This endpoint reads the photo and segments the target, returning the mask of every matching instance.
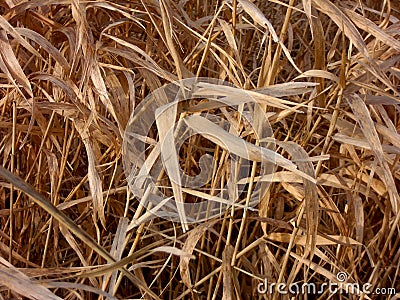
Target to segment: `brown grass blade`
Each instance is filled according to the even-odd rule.
[[[33,97],[33,94],[30,82],[25,75],[10,45],[6,34],[4,30],[0,30],[0,54],[2,58],[2,62],[0,65],[0,67],[4,73],[8,75],[10,81],[13,82],[15,81],[23,86],[23,87],[29,95],[31,97]]]
[[[52,293],[46,288],[42,285],[36,282],[27,276],[16,268],[11,265],[0,256],[0,262],[2,265],[0,268],[0,284],[3,286],[8,288],[14,292],[27,298],[36,300],[43,299],[56,300],[60,300],[63,298],[58,297]]]
[[[34,189],[24,181],[4,168],[5,167],[0,166],[0,176],[13,184],[14,186],[30,196],[31,199],[38,205],[47,212],[60,223],[64,225],[70,231],[75,234],[75,235],[92,249],[105,259],[110,262],[115,262],[115,259],[105,250],[97,243],[96,243],[88,233],[84,231],[78,226],[69,218],[61,211],[60,211],[51,203],[41,195]],[[133,282],[139,286],[143,288],[141,283],[127,271],[124,269],[122,269],[127,277]],[[149,290],[145,291],[156,299],[160,299],[156,295]]]
[[[344,31],[344,33],[349,39],[366,58],[369,58],[369,53],[364,41],[362,37],[353,23],[350,18],[345,15],[341,9],[330,1],[318,0],[313,0],[315,7],[322,12],[327,15],[335,22],[339,29]]]
[[[396,216],[398,214],[400,199],[394,180],[389,167],[384,156],[384,152],[376,129],[374,123],[368,110],[365,104],[359,96],[355,94],[347,96],[347,98],[360,126],[376,157],[383,170],[384,174],[385,182],[388,188],[388,192],[393,212]]]

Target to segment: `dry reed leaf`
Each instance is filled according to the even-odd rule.
[[[119,119],[115,111],[107,91],[106,85],[101,74],[101,72],[97,62],[93,62],[92,66],[91,67],[91,79],[95,88],[97,93],[98,93],[101,100],[106,109],[107,109],[116,121],[119,123]]]
[[[336,235],[328,235],[324,236],[316,235],[315,245],[318,246],[341,245],[346,246],[361,246],[362,244],[355,240],[349,237]],[[289,243],[292,237],[292,234],[286,233],[271,233],[266,236],[266,238],[277,242],[285,243]],[[304,246],[308,246],[309,244],[307,236],[303,235],[304,236],[296,236],[294,243],[295,245]]]
[[[131,223],[129,224],[128,231],[154,219],[157,217],[157,212],[165,205],[170,201],[171,197],[168,197],[159,202],[156,206],[152,207],[151,206],[147,207],[147,211],[141,216],[137,218],[132,219]]]
[[[225,101],[226,105],[232,105],[234,106],[249,102],[249,98],[257,102],[258,103],[267,105],[273,107],[284,109],[293,109],[288,105],[296,106],[300,104],[294,102],[278,98],[268,95],[267,91],[275,91],[288,88],[289,84],[284,85],[275,87],[269,87],[264,89],[250,90],[238,90],[238,88],[224,85],[218,85],[206,83],[201,83],[197,86],[200,88],[193,93],[193,97],[203,96],[207,96],[211,95],[216,94],[220,96],[224,96],[229,97],[229,100]],[[218,100],[224,103],[224,97]],[[302,87],[307,84],[301,84]],[[296,88],[299,86],[295,84]]]
[[[135,103],[130,100],[134,99],[134,91],[135,85],[132,80],[130,72],[122,70],[128,83],[129,94],[126,94],[123,84],[123,79],[118,78],[118,76],[112,72],[106,71],[106,75],[104,79],[108,91],[110,91],[109,99],[111,104],[116,112],[117,112],[116,117],[118,118],[118,122],[117,122],[121,137],[124,135],[124,131],[129,121],[129,118],[133,110],[134,104]],[[108,68],[106,65],[104,69]]]
[[[355,218],[356,228],[356,240],[361,243],[362,243],[364,239],[365,225],[365,220],[363,203],[361,197],[358,195],[353,195],[353,206]]]
[[[338,133],[333,136],[333,139],[341,143],[342,143],[355,146],[361,148],[367,149],[369,150],[373,150],[370,143],[367,140],[363,139],[355,138],[351,137]],[[382,150],[386,153],[389,153],[400,154],[400,149],[397,147],[385,144],[381,146]]]
[[[212,224],[202,224],[188,232],[187,238],[181,250],[190,255],[190,256],[184,256],[180,258],[179,270],[183,282],[190,290],[193,285],[191,279],[189,267],[190,257],[192,255],[197,243],[206,231]]]
[[[70,8],[72,17],[76,24],[76,29],[75,33],[76,41],[71,64],[74,68],[79,62],[80,52],[85,59],[84,62],[89,63],[92,58],[91,47],[93,46],[93,42],[92,35],[89,28],[88,21],[86,18],[86,10],[84,6],[80,4],[78,0],[72,0]],[[82,71],[86,74],[84,75],[90,74],[89,65]]]
[[[300,13],[304,13],[304,11],[299,8],[296,7],[288,4],[284,2],[277,0],[269,0],[269,2],[274,3],[276,3],[280,5],[291,9],[296,11]]]
[[[230,152],[234,154],[252,161],[262,162],[263,160],[274,163],[287,169],[298,175],[315,183],[315,179],[310,176],[310,175],[298,170],[294,164],[277,153],[271,150],[264,148],[262,148],[247,142],[236,136],[231,134],[212,122],[200,116],[193,115],[184,119],[184,122],[197,133]]]
[[[124,50],[116,48],[106,47],[102,48],[101,49],[101,50],[109,52],[118,55],[134,62],[142,68],[144,68],[163,78],[164,78],[171,82],[178,80],[177,76],[161,68],[157,65],[155,65],[150,62],[140,58],[136,53],[128,50]],[[151,89],[154,90],[156,89]]]
[[[13,258],[29,267],[36,268],[40,269],[40,265],[33,263],[22,256],[17,252],[11,249],[11,251],[9,246],[0,241],[0,252],[2,256],[5,256],[10,254],[11,253]],[[10,213],[8,209],[6,213]],[[10,187],[12,186],[8,187],[6,188],[12,188]],[[3,234],[0,235],[4,236]],[[1,216],[1,212],[0,214]]]
[[[304,11],[308,19],[311,26],[309,27],[313,28],[313,18],[314,16],[312,14],[312,0],[302,0],[302,3]],[[313,39],[314,37],[314,32],[312,29]]]
[[[342,177],[340,181],[335,174],[320,174],[317,179],[317,184],[333,187],[347,190],[351,190],[354,183],[354,180],[348,178]],[[371,186],[376,193],[381,196],[384,196],[387,191],[384,184],[380,181],[376,179],[371,179],[373,180],[367,180],[370,181]],[[359,191],[365,194],[365,195],[369,195],[368,194],[365,188],[363,191],[362,187],[359,187]]]
[[[360,167],[362,166],[362,162],[358,156],[357,151],[356,153],[356,148],[351,145],[346,144],[342,144],[340,148],[340,153],[347,153],[357,166]]]
[[[300,184],[296,184],[282,181],[281,183],[283,188],[293,196],[297,201],[302,202],[304,199],[304,189]]]
[[[227,54],[223,49],[222,52],[224,54],[222,59],[220,53],[217,52],[212,49],[209,49],[210,53],[212,53],[214,58],[218,61],[219,65],[223,68],[223,72],[225,72],[228,76],[229,80],[233,82],[236,86],[242,86],[242,84],[240,78],[238,78],[238,74],[234,74],[227,64],[225,60],[223,58],[226,58],[227,58],[229,62],[233,65],[237,64],[236,63],[235,60],[233,60],[231,56]]]
[[[58,203],[57,208],[60,210],[64,210],[68,208],[72,207],[79,204],[92,201],[92,195],[85,197],[79,199],[67,201],[59,204]],[[122,193],[126,192],[126,186],[125,186],[118,188],[109,190],[107,191],[103,191],[103,197],[109,196],[118,193]]]
[[[88,114],[88,109],[83,103],[82,95],[79,91],[78,87],[70,80],[63,80],[57,76],[44,73],[37,73],[31,80],[48,80],[56,86],[60,88],[66,95],[69,101],[70,101],[76,106],[79,111],[85,115]]]
[[[335,75],[327,71],[321,70],[309,70],[302,73],[302,74],[296,77],[296,79],[311,77],[316,77],[328,79],[333,81],[337,83],[339,82],[339,78]]]
[[[48,172],[49,170],[51,189],[51,196],[52,202],[56,205],[57,205],[58,199],[58,195],[56,195],[57,191],[57,187],[59,175],[59,167],[57,158],[55,154],[50,152],[46,149],[42,149],[45,154],[47,158]]]
[[[279,38],[274,28],[270,22],[256,5],[252,2],[248,0],[237,0],[241,7],[251,16],[255,23],[259,24],[271,34],[273,41],[279,43],[279,44],[288,60],[296,70],[297,72],[302,73],[302,72],[298,67],[292,57],[288,49]]]
[[[57,300],[63,299],[55,295],[42,285],[34,280],[30,278],[13,266],[1,257],[0,256],[0,261],[1,265],[0,270],[0,284],[4,287],[8,288],[14,292],[19,294],[29,299],[42,300],[42,299]]]
[[[370,174],[362,173],[356,177],[365,183],[365,188],[367,192],[366,194],[371,191],[370,188],[379,195],[384,195],[384,193],[387,193],[387,187],[385,183],[385,178],[384,173],[381,167],[377,166],[377,162],[375,160],[372,165],[366,163],[366,169],[370,170]],[[351,169],[350,167],[344,169],[344,174],[352,175],[354,176],[358,169]],[[360,193],[364,193],[363,184],[359,187],[360,189]],[[372,178],[374,174],[378,175],[378,179]]]
[[[387,186],[389,196],[393,212],[396,216],[398,214],[400,199],[394,180],[389,167],[386,161],[384,156],[384,152],[377,132],[370,114],[365,104],[359,96],[355,94],[346,96],[349,103],[365,136],[371,147],[371,148],[378,160],[378,161],[382,168],[384,173],[385,183]]]
[[[287,171],[280,171],[272,174],[261,176],[257,176],[253,178],[254,182],[262,181],[271,182],[288,182],[301,183],[303,182],[302,177],[292,173],[293,172]],[[249,178],[244,178],[237,182],[241,184],[249,183],[251,179]]]
[[[20,32],[26,30],[23,28],[15,28],[2,16],[0,16],[0,27],[1,27],[17,41],[25,48],[30,52],[39,58],[43,60],[45,60],[43,58],[37,50],[22,37]]]
[[[297,72],[301,74],[302,73],[303,73],[302,71],[296,64],[290,53],[289,49],[286,47],[282,41],[279,41],[279,44],[283,51],[286,57]]]
[[[315,181],[306,180],[303,176],[304,194],[304,198],[305,214],[307,229],[307,244],[311,246],[309,250],[312,258],[314,251],[316,245],[316,239],[318,230],[319,218],[319,209],[317,187]],[[277,145],[281,146],[284,149],[292,156],[295,161],[301,159],[305,161],[297,163],[299,170],[303,172],[308,175],[315,180],[315,171],[313,166],[311,162],[307,161],[308,155],[306,151],[294,142],[277,142]]]
[[[54,102],[54,99],[49,99],[52,101],[45,101],[37,102],[34,104],[37,109],[44,112],[49,113],[50,111],[54,111],[61,115],[65,114],[64,115],[73,119],[78,117],[79,112],[76,106],[72,104],[68,103],[60,102]],[[19,108],[23,108],[29,111],[29,107],[33,105],[32,104],[29,100],[25,103],[21,103],[18,107]],[[56,132],[61,129],[56,128],[52,128],[49,130],[53,130]],[[18,124],[16,124],[21,126],[22,129],[23,125]]]
[[[174,61],[177,74],[180,80],[187,77],[190,77],[190,73],[185,67],[181,58],[176,50],[174,43],[172,38],[173,34],[172,26],[173,22],[171,17],[169,14],[169,8],[167,4],[168,2],[163,0],[159,0],[159,5],[161,13],[164,31],[165,33],[164,37],[166,41],[166,45]]]
[[[38,7],[51,5],[52,4],[67,4],[71,3],[69,1],[61,0],[55,0],[57,1],[51,0],[46,0],[42,1],[38,0],[32,0],[34,1],[25,2],[21,2],[15,5],[16,6],[13,5],[11,10],[7,11],[7,12],[4,16],[5,20],[9,20],[17,16],[23,15],[26,11],[30,9],[34,9]]]
[[[391,91],[395,95],[399,96],[399,92],[397,90],[387,79],[383,79],[381,75],[386,72],[391,68],[398,63],[399,57],[398,55],[393,55],[395,56],[389,58],[382,62],[375,62],[376,69],[379,70],[380,74],[368,67],[360,61],[358,62],[362,67],[366,69],[357,77],[353,80],[349,80],[349,82],[344,92],[345,94],[349,94],[358,92],[361,88],[365,88],[381,95],[387,95],[390,97],[391,93],[386,92],[385,89],[381,89],[374,85],[370,83],[375,77],[385,84]],[[371,72],[374,76],[370,76]]]
[[[78,226],[62,212],[60,211],[30,186],[20,178],[16,176],[7,170],[0,166],[0,176],[11,182],[14,186],[30,196],[33,201],[42,208],[46,211],[53,217],[62,225],[64,225],[67,229],[73,233],[81,240],[102,257],[108,261],[115,262],[114,258],[97,243],[93,240],[91,236],[85,231],[84,231]],[[120,264],[123,272],[133,283],[139,286],[156,299],[159,299],[155,294],[134,277],[128,271],[122,267],[128,263],[124,263]]]
[[[273,97],[268,96],[261,93],[254,92],[250,90],[251,91],[246,91],[251,97],[259,103],[261,104],[265,104],[272,107],[277,107],[278,103],[282,103],[281,107],[279,108],[291,110],[294,112],[301,112],[285,105],[291,105],[302,106],[302,104],[293,103],[293,102]]]
[[[278,42],[279,38],[276,33],[275,30],[270,22],[255,4],[248,0],[238,0],[238,2],[243,9],[249,14],[256,23],[260,25],[264,28],[267,29],[272,36],[274,42]]]
[[[225,107],[228,105],[236,106],[242,104],[247,103],[249,99],[244,99],[242,95],[233,95],[225,94],[230,97],[223,98],[219,98],[218,101],[209,100],[208,102],[203,102],[193,106],[186,109],[189,112],[198,112],[220,108]],[[301,112],[299,111],[280,103],[285,101],[283,100],[278,102],[273,100],[270,96],[260,94],[252,98],[260,104],[266,104],[272,107],[277,107],[288,110],[292,112]],[[200,92],[195,94],[195,96],[199,96],[204,93]],[[208,96],[208,92],[204,94]]]
[[[115,300],[119,299],[115,297],[110,294],[99,289],[91,286],[70,282],[61,282],[53,281],[51,282],[46,283],[46,286],[53,288],[62,289],[79,290],[86,291],[88,292],[97,294],[106,298],[106,299]]]
[[[366,18],[351,10],[345,8],[344,13],[361,29],[371,34],[379,40],[399,52],[400,52],[400,42],[394,38],[389,34],[387,34],[385,30],[382,29],[373,22]]]
[[[102,183],[98,172],[96,168],[96,161],[94,152],[92,144],[88,135],[84,130],[80,132],[86,150],[88,162],[88,178],[92,197],[93,201],[94,219],[96,221],[98,217],[105,228],[106,224],[104,210],[104,203],[102,193]],[[82,130],[86,129],[81,128]]]
[[[83,278],[88,277],[95,277],[105,275],[111,273],[116,270],[120,269],[124,266],[136,261],[142,255],[145,253],[147,254],[150,249],[151,248],[147,247],[138,251],[115,262],[104,265],[93,270],[83,272],[78,276]],[[130,271],[145,265],[146,267],[150,263],[135,263],[130,266]],[[132,282],[138,286],[138,287],[145,288],[145,284],[141,282],[138,278],[134,277]],[[163,244],[159,242],[155,245]],[[150,292],[151,295],[154,296],[154,293]],[[159,299],[157,296],[154,298]]]
[[[364,137],[360,128],[356,126],[352,123],[343,119],[339,118],[336,121],[336,126],[338,129],[339,134],[347,135],[347,136],[355,138],[362,140]],[[330,114],[323,114],[322,116],[331,122],[332,122],[332,115]]]
[[[316,18],[316,20],[312,22],[310,21],[314,44],[314,54],[315,58],[314,69],[321,70],[327,70],[326,63],[326,53],[325,30],[320,18]],[[318,103],[320,107],[326,107],[326,100],[323,94],[325,87],[325,80],[322,78],[317,78],[316,81],[320,84],[316,89],[318,96]],[[319,13],[314,10],[317,14]]]
[[[161,154],[163,159],[163,164],[165,165],[166,171],[171,181],[175,202],[177,206],[178,214],[184,230],[187,228],[187,220],[183,204],[184,200],[183,196],[178,155],[175,145],[175,139],[174,134],[171,133],[170,129],[174,127],[177,114],[178,102],[174,102],[157,109],[155,112],[160,144],[162,148]]]
[[[399,149],[400,151],[400,134],[398,134],[396,129],[391,126],[389,128],[381,124],[376,124],[376,126],[377,132],[387,139],[387,141],[391,143],[395,147]]]
[[[167,253],[181,257],[185,257],[190,259],[194,259],[195,258],[194,255],[191,254],[181,249],[175,247],[169,246],[161,246],[154,249],[151,249],[151,252],[163,252]]]
[[[131,43],[117,37],[107,34],[104,33],[103,36],[107,37],[115,41],[121,45],[130,49],[141,55],[145,58],[145,60],[149,62],[154,66],[161,70],[162,70],[157,64],[147,53],[137,46]]]
[[[273,85],[266,87],[255,89],[254,92],[255,92],[268,95],[272,97],[279,97],[290,96],[308,93],[313,91],[314,87],[318,85],[318,83],[308,82],[288,82],[286,83],[281,83]]]
[[[89,2],[86,7],[87,9],[92,7],[97,8],[99,7],[104,8],[110,11],[117,12],[124,16],[125,18],[134,22],[144,30],[146,30],[145,26],[140,22],[139,18],[134,14],[138,15],[143,11],[133,9],[133,8],[128,7],[114,3],[100,2]],[[103,31],[103,32],[110,28],[113,24],[109,24]]]
[[[182,191],[188,194],[201,198],[202,200],[213,201],[226,205],[235,207],[243,209],[254,210],[256,210],[252,207],[248,206],[238,203],[232,203],[232,201],[216,196],[210,195],[207,193],[202,192],[195,190],[186,188],[182,188]],[[251,178],[246,178],[241,180],[237,183],[243,184],[249,181],[251,181]]]
[[[55,207],[52,203],[47,200],[42,196],[34,189],[24,181],[20,178],[13,174],[9,171],[0,166],[0,176],[13,184],[17,188],[29,195],[34,202],[46,211],[58,221],[62,224],[81,239],[81,240],[90,245],[91,248],[100,254],[101,252],[101,256],[107,259],[112,257],[96,243],[93,240],[88,234],[79,227],[64,214]]]
[[[66,240],[71,247],[72,249],[77,255],[82,263],[84,267],[90,266],[88,262],[85,258],[78,244],[75,239],[66,227],[61,224],[59,226],[60,231],[63,235]],[[94,278],[89,278],[90,281],[93,286],[97,287],[99,286],[98,281]]]
[[[245,73],[244,68],[241,62],[240,54],[239,54],[236,42],[231,30],[231,29],[228,24],[228,23],[221,19],[218,19],[218,23],[219,22],[224,33],[227,39],[228,43],[234,54],[236,61],[237,62],[239,67],[243,74]]]
[[[0,30],[0,48],[1,62],[0,67],[3,72],[8,76],[10,81],[14,83],[14,80],[23,86],[23,87],[29,95],[31,97],[33,97],[33,93],[30,82],[25,75],[10,45],[6,34],[4,30]]]
[[[121,260],[125,245],[125,239],[127,235],[128,230],[127,230],[129,222],[128,218],[121,218],[118,225],[110,252],[110,256],[111,255],[117,259],[115,260]],[[111,276],[107,275],[103,276],[102,285],[102,290],[105,290],[109,279],[109,286],[108,290],[110,294],[114,295],[116,292],[117,281],[118,271],[112,272]]]
[[[319,0],[312,0],[315,7],[323,13],[327,15],[335,22],[339,29],[344,31],[344,33],[349,39],[366,58],[369,58],[369,53],[367,48],[364,42],[362,37],[350,19],[343,13],[341,9],[336,6],[336,5],[329,1]]]
[[[52,56],[60,65],[63,71],[67,74],[70,72],[70,66],[68,62],[65,57],[61,54],[59,50],[51,44],[48,40],[38,33],[32,30],[25,28],[15,28],[16,32],[20,35],[24,37],[28,38],[33,41]]]

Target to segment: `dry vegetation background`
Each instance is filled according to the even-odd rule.
[[[0,156],[2,167],[0,171],[0,298],[61,299],[127,299],[265,299],[273,296],[257,294],[257,286],[265,277],[270,282],[314,282],[318,284],[335,282],[338,271],[349,273],[348,282],[400,289],[399,219],[400,155],[399,83],[400,75],[400,5],[398,1],[271,0],[250,2],[246,0],[226,2],[211,0],[153,1],[1,0],[0,31]],[[264,106],[278,143],[277,152],[294,162],[300,170],[316,179],[311,181],[279,167],[268,192],[255,211],[238,208],[205,223],[189,225],[186,232],[181,224],[154,217],[129,225],[139,217],[139,201],[129,193],[122,163],[122,147],[124,130],[135,107],[152,91],[175,80],[195,76],[223,79],[240,88],[252,90],[271,103]],[[201,154],[200,139],[193,139],[180,150],[181,164],[191,176],[198,171],[195,158]],[[330,296],[328,292],[308,299],[383,299],[387,296],[341,294]],[[227,166],[219,149],[215,154],[222,173]],[[278,105],[285,99],[286,107]]]

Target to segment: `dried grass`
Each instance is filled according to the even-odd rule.
[[[0,168],[0,298],[61,299],[289,299],[288,295],[257,295],[257,285],[266,277],[270,283],[337,282],[336,274],[340,271],[348,273],[350,283],[371,283],[373,288],[394,287],[399,293],[400,147],[400,6],[398,1],[273,0],[267,1],[234,0],[228,1],[120,1],[104,2],[7,0],[1,3],[0,28]],[[250,177],[243,179],[248,189],[236,206],[221,216],[200,224],[186,224],[183,214],[179,224],[159,218],[147,211],[129,191],[122,163],[123,136],[132,112],[148,94],[171,81],[194,76],[227,80],[236,87],[219,90],[234,96],[237,88],[248,90],[270,121],[276,141],[276,153],[264,153],[265,158],[276,160],[278,167],[274,175],[259,176],[255,162]],[[200,101],[182,108],[185,114],[192,114],[187,124],[201,135],[191,137],[182,147],[176,162],[192,177],[199,171],[198,158],[210,147],[203,140],[208,137],[214,144],[215,175],[207,185],[210,195],[171,184],[176,199],[184,201],[215,196],[225,184],[229,165],[225,144],[243,153],[242,143],[255,143],[250,159],[257,160],[255,135],[245,122],[221,103]],[[198,112],[223,114],[240,134],[236,136],[212,124],[198,122]],[[256,210],[247,208],[253,185],[258,182],[272,183]],[[335,294],[333,299],[374,299],[374,295]],[[330,295],[326,292],[311,299],[328,299]],[[154,130],[149,137],[149,145],[158,138]],[[159,177],[161,184],[168,184],[165,173]],[[181,108],[171,109],[172,118]],[[173,119],[157,120],[166,125]]]

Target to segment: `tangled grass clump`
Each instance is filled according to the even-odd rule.
[[[171,0],[147,1],[30,1],[6,0],[0,6],[0,299],[67,299],[289,299],[289,295],[261,293],[256,289],[262,282],[291,284],[302,283],[340,283],[339,273],[347,275],[346,282],[360,285],[371,283],[371,291],[381,288],[397,290],[397,295],[384,295],[389,298],[399,297],[400,145],[400,6],[398,1],[348,0],[217,1]],[[261,176],[260,163],[253,162],[250,176],[243,179],[245,190],[235,206],[220,215],[198,224],[169,221],[149,212],[153,207],[143,207],[129,188],[123,165],[123,146],[125,130],[129,125],[131,116],[148,95],[172,82],[192,77],[203,77],[227,81],[238,91],[246,91],[258,102],[271,127],[278,157],[293,167],[278,164],[272,176]],[[210,154],[217,164],[211,166],[212,176],[203,189],[211,197],[217,195],[230,180],[231,161],[225,148],[201,135],[194,135],[185,141],[177,154],[179,165],[188,176],[200,174],[199,157]],[[202,98],[180,104],[176,111],[176,120],[203,112],[225,118],[243,141],[257,145],[261,142],[256,133],[236,111]],[[352,292],[332,295],[326,289],[322,294],[308,296],[313,299],[374,299],[375,295]],[[254,210],[246,205],[256,182],[269,182],[269,187]],[[157,146],[163,134],[155,124],[144,139],[147,158]],[[165,170],[158,170],[157,186],[172,198],[177,191]],[[185,189],[179,196],[187,202],[197,202],[205,195]]]

